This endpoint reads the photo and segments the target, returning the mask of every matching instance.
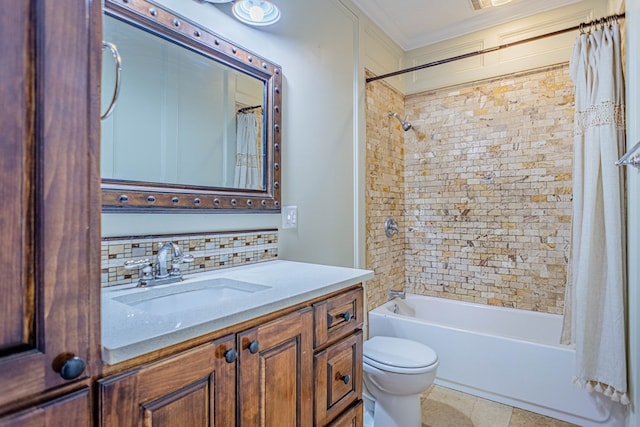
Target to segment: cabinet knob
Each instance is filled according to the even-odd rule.
[[[341,376],[338,378],[344,382],[344,384],[348,384],[350,381],[351,379],[349,374]]]
[[[59,373],[62,378],[66,380],[71,380],[76,378],[80,376],[83,372],[86,366],[85,362],[81,358],[74,356],[68,359],[61,365]]]
[[[341,317],[346,321],[350,321],[352,318],[353,317],[351,313],[350,312],[347,312],[339,314],[339,317]]]
[[[230,363],[234,362],[237,358],[237,351],[234,349],[230,349],[225,352],[224,355],[226,362]]]
[[[250,352],[250,353],[254,354],[258,352],[259,350],[259,342],[256,340],[249,342],[248,348]]]

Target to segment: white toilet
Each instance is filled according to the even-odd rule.
[[[365,408],[365,426],[382,427],[422,427],[420,395],[433,383],[439,363],[436,353],[429,347],[417,342],[401,338],[382,336],[374,336],[364,342],[363,357],[363,369]],[[371,411],[373,420],[371,425]]]

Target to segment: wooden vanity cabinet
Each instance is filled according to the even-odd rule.
[[[364,317],[363,298],[363,288],[356,288],[314,304],[315,334],[314,376],[315,384],[315,426],[333,425],[340,426],[353,425],[362,425],[362,358],[363,340],[362,329]]]
[[[311,427],[313,418],[313,314],[311,308],[307,307],[254,327],[153,363],[144,365],[99,381],[100,425],[104,427],[132,426],[147,427],[170,427],[292,426]]]
[[[226,427],[235,425],[236,378],[235,335],[231,335],[170,357],[99,381],[100,425],[106,427],[133,426],[146,427],[182,426],[197,427]]]
[[[362,353],[363,291],[360,286],[324,299],[319,298],[280,312],[240,324],[224,337],[152,363],[148,363],[98,381],[100,425],[104,427],[179,427],[188,426],[293,427],[362,425]]]

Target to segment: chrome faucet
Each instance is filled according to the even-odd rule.
[[[142,287],[178,282],[183,280],[183,276],[180,270],[180,264],[184,262],[193,262],[194,258],[192,255],[184,254],[180,246],[172,242],[167,242],[158,244],[158,250],[157,254],[152,260],[148,258],[126,261],[124,265],[124,269],[132,269],[139,268],[143,270],[137,286]],[[167,254],[172,253],[171,265],[171,269],[167,269]]]
[[[388,295],[389,295],[389,299],[392,299],[397,297],[401,299],[406,299],[406,295],[405,291],[401,291],[389,290]]]
[[[172,242],[167,242],[165,243],[160,243],[158,247],[158,252],[156,256],[154,265],[155,271],[155,279],[162,279],[171,276],[175,276],[180,274],[179,264],[183,261],[184,256],[180,247]],[[171,251],[172,253],[172,266],[171,270],[167,270],[167,254]],[[178,271],[173,271],[175,266]]]

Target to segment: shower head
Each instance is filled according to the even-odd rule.
[[[387,117],[395,117],[400,123],[402,127],[405,132],[412,128],[412,124],[407,121],[408,117],[407,115],[404,120],[396,113],[394,112],[389,112]]]

